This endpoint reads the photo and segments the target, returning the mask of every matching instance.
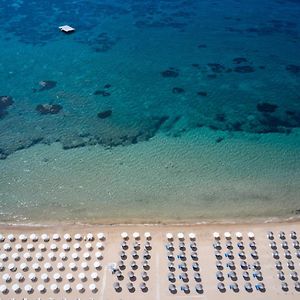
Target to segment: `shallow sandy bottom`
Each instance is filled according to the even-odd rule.
[[[87,226],[71,225],[46,227],[1,226],[1,232],[5,239],[0,245],[1,253],[8,255],[8,260],[2,262],[2,268],[0,282],[8,287],[8,293],[0,299],[38,299],[48,299],[52,297],[56,299],[144,299],[191,299],[197,297],[203,299],[298,299],[300,294],[294,288],[295,281],[289,276],[292,271],[300,273],[299,260],[296,256],[293,244],[297,239],[291,239],[290,232],[293,230],[300,235],[300,222],[288,222],[284,223],[276,223],[221,225],[151,225]],[[277,276],[277,272],[267,236],[269,230],[274,231],[274,240],[277,245],[280,258],[289,288],[288,292],[281,291],[281,283]],[[168,275],[169,271],[167,253],[165,246],[167,242],[166,232],[173,233],[175,278],[176,294],[172,295],[168,290]],[[236,267],[237,283],[240,289],[237,293],[230,290],[229,285],[233,283],[226,275],[231,272],[226,265],[230,260],[224,255],[228,251],[224,235],[226,231],[231,232],[234,258],[232,259]],[[213,234],[216,230],[220,233],[222,250],[220,251],[226,290],[223,294],[217,290],[218,281],[214,275],[217,273]],[[178,267],[182,262],[177,256],[179,252],[179,240],[176,235],[180,232],[184,233],[184,237],[187,271],[190,293],[186,294],[179,289],[183,284],[179,276],[182,272]],[[243,235],[244,251],[246,256],[245,260],[249,266],[248,271],[253,288],[253,292],[246,292],[244,288],[245,281],[242,276],[243,271],[240,266],[239,250],[237,246],[238,239],[234,236],[239,230]],[[126,242],[129,248],[123,251],[127,257],[124,261],[126,269],[121,271],[124,278],[120,280],[111,271],[111,265],[120,261],[121,241],[121,232],[127,232],[129,237]],[[295,264],[295,270],[287,269],[287,260],[278,235],[280,231],[284,231],[289,249],[291,253],[291,259]],[[201,282],[203,289],[203,294],[197,294],[195,287],[197,283],[193,277],[196,271],[192,271],[192,265],[195,261],[199,263]],[[135,259],[138,269],[133,271],[136,279],[132,281],[135,291],[129,292],[126,285],[130,282],[127,274],[132,269],[130,264]],[[12,285],[18,281],[14,277],[17,272],[22,272],[26,280],[18,283],[21,289],[20,294],[16,294],[12,289]],[[195,235],[196,251],[199,260],[192,260],[189,235],[192,231]],[[256,261],[260,261],[263,279],[261,281],[253,277],[253,265]],[[144,250],[147,240],[150,245],[148,261],[149,269],[145,270],[142,265]],[[142,292],[139,286],[142,281],[141,274],[143,270],[147,272],[149,278],[145,282],[149,291]],[[140,249],[136,249],[138,258],[132,259],[133,246],[136,241],[140,244]],[[256,244],[257,260],[250,255],[254,251],[249,245],[253,240]],[[263,292],[257,291],[254,286],[262,282],[267,290]],[[31,295],[24,291],[25,284],[30,284],[34,290]],[[3,277],[6,272],[13,278],[10,283],[5,283]],[[119,282],[122,290],[117,293],[113,287],[113,282]],[[81,283],[78,277],[79,273],[84,273],[88,280]],[[27,277],[32,272],[36,273],[37,281],[33,282]],[[64,284],[70,284],[72,291],[68,293],[63,292]],[[36,289],[42,283],[46,289],[46,293],[42,294]],[[72,273],[75,280],[69,283],[66,277],[66,273]],[[45,283],[41,278],[42,273],[48,274],[50,281]],[[24,271],[20,271],[21,263],[26,263],[30,269]],[[20,241],[18,236],[22,233],[28,237],[26,242]],[[59,273],[62,279],[57,283],[53,277],[54,273]],[[85,290],[78,293],[75,288],[80,282]],[[30,240],[30,236],[33,232],[38,236],[38,240],[34,242]],[[71,242],[64,240],[64,233],[69,233],[72,238]],[[36,252],[42,253],[44,261],[37,261]],[[8,270],[10,263],[14,263],[17,270],[13,272]],[[79,241],[75,240],[75,233],[80,233],[84,240]],[[13,234],[17,239],[13,242],[8,241],[8,234]],[[57,284],[58,288],[56,293],[51,292],[51,284]],[[48,234],[50,240],[46,242],[42,240],[42,233]],[[33,258],[30,262],[23,257],[26,251]],[[20,261],[15,261],[12,257],[13,253],[19,253]],[[46,261],[53,267],[50,271],[44,270]],[[41,269],[36,271],[32,269],[34,263],[40,264]],[[93,294],[89,289],[89,285],[95,283],[96,289]],[[70,270],[70,263],[75,263],[78,269],[74,271]],[[57,270],[59,261],[65,266],[64,270]],[[13,249],[9,251],[4,250],[6,243],[11,245]],[[70,251],[63,251],[63,244],[70,245]],[[98,261],[95,257],[97,251],[101,251],[102,256]],[[248,239],[248,232],[254,232],[254,240]],[[59,234],[61,240],[53,240],[53,233]],[[99,279],[95,281],[90,277],[95,271]],[[144,232],[150,232],[151,237],[148,241],[144,236]],[[81,262],[86,262],[89,267],[83,271]],[[95,261],[100,262],[101,267],[96,270],[94,266]],[[141,237],[137,239],[133,238],[133,232],[138,232]],[[24,250],[15,250],[16,244],[21,244]],[[30,243],[35,248],[31,251],[25,249]],[[50,252],[54,253],[55,260],[51,260],[48,256]],[[78,251],[73,248],[77,242],[81,248]],[[85,253],[89,253],[91,260],[84,259]],[[88,242],[89,233],[93,235],[94,240]],[[45,245],[45,251],[40,250],[40,243]],[[66,259],[62,260],[60,253],[65,253]],[[73,252],[78,254],[77,260],[72,257]],[[50,250],[54,243],[58,250]],[[104,238],[97,236],[100,232],[104,234]],[[90,242],[91,250],[86,248]]]
[[[179,138],[169,137],[162,134],[148,141],[129,146],[106,149],[99,146],[79,148],[70,150],[62,150],[60,144],[46,145],[39,145],[20,151],[0,162],[1,175],[0,180],[0,221],[12,223],[78,222],[87,223],[123,223],[194,222],[240,220],[258,218],[286,218],[296,216],[295,211],[299,209],[300,183],[300,162],[299,158],[300,148],[299,136],[297,132],[289,136],[272,134],[268,135],[235,135],[234,137],[202,128],[186,134]],[[220,143],[214,142],[220,135],[226,138]]]

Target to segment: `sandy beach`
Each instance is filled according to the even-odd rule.
[[[300,234],[300,221],[246,224],[174,225],[94,225],[28,226],[9,226],[1,225],[0,259],[1,267],[1,299],[125,299],[190,299],[194,298],[211,299],[267,299],[299,299],[299,292],[295,288],[295,284],[300,279],[291,277],[292,272],[300,273],[299,259],[297,255],[297,235],[289,235],[293,231]],[[273,259],[270,242],[276,243],[279,259]],[[245,271],[239,264],[242,260],[246,262],[249,279],[244,279]],[[221,270],[225,279],[218,280],[215,274]],[[285,274],[285,280],[279,280],[277,275],[280,270]],[[276,261],[282,262],[282,270],[276,269],[275,265]],[[251,283],[252,291],[245,291],[245,283]],[[174,293],[169,292],[169,284],[174,284],[176,289]],[[282,281],[288,285],[288,291],[282,291]],[[218,283],[223,283],[226,290],[222,291],[218,289]],[[269,230],[275,234],[272,240],[267,237]],[[220,240],[215,240],[213,235],[217,231],[220,235]],[[15,276],[20,272],[24,278],[18,281]],[[258,260],[260,264],[260,269],[253,268]],[[14,292],[14,284],[18,284],[19,291]],[[146,286],[143,292],[140,286],[143,282]],[[259,286],[263,283],[265,290],[260,291]],[[216,265],[217,260],[222,261],[218,269]],[[172,234],[173,238],[166,238],[167,233]],[[233,257],[228,257],[228,251],[232,251]],[[185,292],[181,287],[190,288]],[[127,290],[132,282],[132,290]],[[202,291],[196,291],[196,287],[200,287]],[[116,281],[120,287],[115,289]],[[173,272],[173,279],[168,277]],[[231,277],[233,271],[236,278]],[[219,241],[219,245],[212,246]],[[234,291],[234,286],[239,289]],[[256,278],[257,272],[261,272]]]

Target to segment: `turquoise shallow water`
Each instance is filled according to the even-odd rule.
[[[299,23],[300,1],[244,1],[182,1],[178,0],[134,1],[1,1],[0,50],[0,171],[0,222],[49,222],[56,221],[109,222],[138,221],[153,222],[185,220],[202,221],[260,217],[265,218],[298,216],[300,206],[300,91]],[[68,24],[76,28],[76,33],[69,35],[59,32],[57,26]]]

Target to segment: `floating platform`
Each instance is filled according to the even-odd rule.
[[[59,26],[59,29],[63,32],[67,34],[73,33],[75,32],[75,28],[72,27],[68,25],[62,25],[64,26]]]

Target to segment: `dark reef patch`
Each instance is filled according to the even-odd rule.
[[[173,68],[169,68],[169,69],[162,71],[161,74],[164,78],[175,78],[179,76],[179,71],[177,69]]]
[[[181,94],[185,92],[186,91],[182,88],[178,87],[174,87],[172,90],[173,93],[176,94]]]
[[[222,65],[218,63],[208,63],[207,65],[210,69],[212,72],[217,73],[221,73],[225,71],[226,70],[225,66]]]
[[[300,65],[293,65],[291,64],[286,66],[286,70],[292,74],[296,75],[299,74],[300,74]]]
[[[208,95],[209,94],[205,91],[201,91],[197,92],[197,95],[204,97],[207,97]]]
[[[9,106],[11,106],[14,102],[12,97],[10,96],[0,96],[0,118],[4,116],[7,112],[6,111]]]
[[[207,45],[205,44],[200,44],[199,43],[198,48],[202,49],[203,48],[207,48]]]
[[[52,114],[57,114],[61,111],[63,107],[61,105],[57,104],[40,104],[36,106],[36,111],[43,115]]]
[[[112,110],[107,110],[100,112],[97,114],[98,118],[103,119],[110,117],[112,114]]]
[[[257,106],[256,105],[258,111],[264,113],[273,113],[277,110],[278,106],[275,104],[268,103],[266,102],[261,102],[263,103],[258,103]]]
[[[39,82],[40,89],[39,87],[38,91],[42,91],[49,90],[56,87],[57,83],[56,81],[48,80],[44,80],[42,81]]]
[[[102,95],[100,96],[106,97],[111,95],[110,92],[108,92],[104,90],[96,90],[94,93],[94,95]]]
[[[234,72],[241,73],[250,73],[255,72],[255,68],[251,66],[238,66],[234,68]]]
[[[242,57],[236,57],[238,58],[234,58],[233,61],[235,64],[247,63],[248,61],[246,58]]]

